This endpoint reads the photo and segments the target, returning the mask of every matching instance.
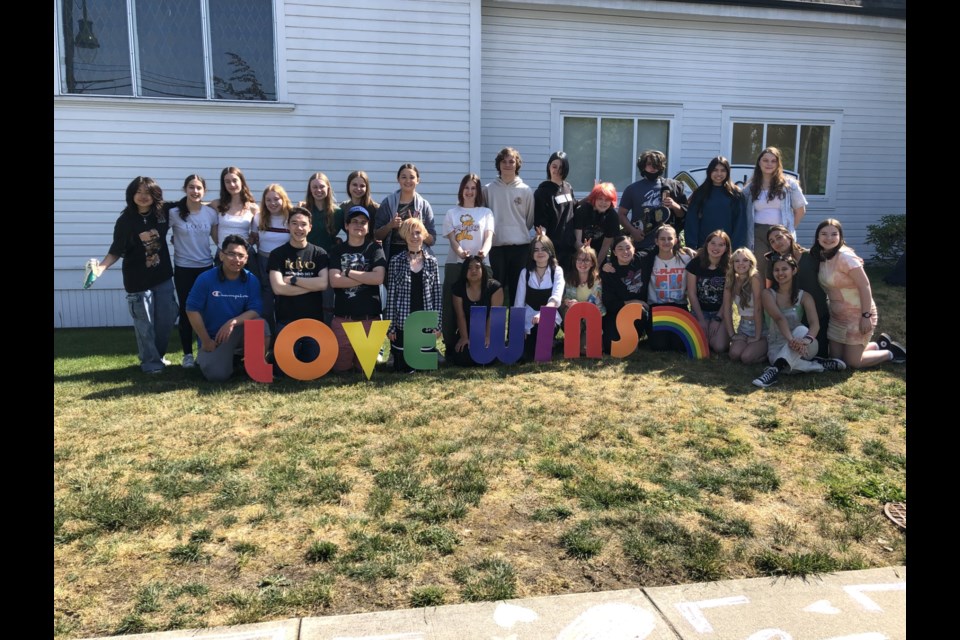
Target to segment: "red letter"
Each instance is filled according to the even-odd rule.
[[[270,383],[274,380],[272,366],[265,361],[264,327],[265,323],[263,319],[251,319],[245,321],[243,325],[244,331],[244,364],[247,374],[255,381],[263,383]]]
[[[581,329],[581,320],[585,321],[586,329],[586,354],[588,358],[602,358],[602,318],[599,308],[591,302],[578,302],[568,309],[563,323],[564,333],[564,357],[568,359],[580,357]]]

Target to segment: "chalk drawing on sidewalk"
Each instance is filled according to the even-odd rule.
[[[499,603],[496,608],[493,614],[493,620],[498,626],[509,629],[519,622],[535,622],[539,617],[537,613],[531,609],[525,607],[504,603]]]
[[[745,604],[749,604],[749,600],[745,595],[697,601],[687,601],[674,604],[678,610],[697,632],[702,633],[709,633],[713,632],[713,628],[702,612],[704,609]]]
[[[806,612],[826,614],[837,614],[842,613],[840,609],[833,606],[829,600],[819,600],[817,601],[802,609],[802,610]]]
[[[614,602],[592,606],[582,613],[568,625],[556,636],[556,640],[642,640],[650,635],[656,626],[656,620],[652,612],[636,605]]]
[[[760,630],[750,635],[746,640],[793,640],[791,634],[779,629],[770,628]]]
[[[402,632],[400,633],[381,634],[375,635],[351,636],[336,636],[330,640],[427,640],[423,632]]]
[[[849,596],[863,606],[864,610],[882,612],[882,607],[864,593],[867,592],[874,592],[906,590],[906,581],[895,583],[867,584],[843,586],[843,589]]]

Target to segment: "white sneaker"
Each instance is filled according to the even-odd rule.
[[[182,366],[184,368],[193,368],[195,365],[195,359],[192,353],[183,355]]]
[[[168,366],[172,364],[172,363],[166,356],[162,356],[161,361],[165,366]]]

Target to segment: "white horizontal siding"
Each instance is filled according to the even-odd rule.
[[[851,24],[845,19],[811,25],[784,19],[785,12],[767,13],[779,19],[765,22],[647,12],[623,10],[632,5],[650,8],[651,2],[615,3],[617,9],[512,5],[504,3],[484,3],[482,27],[482,136],[483,174],[486,180],[495,176],[491,160],[502,146],[517,146],[525,161],[521,174],[528,183],[538,184],[558,133],[551,131],[551,101],[610,100],[681,105],[680,148],[670,149],[671,171],[703,166],[721,150],[722,108],[752,106],[794,111],[823,110],[842,114],[840,148],[831,150],[838,157],[830,201],[811,206],[800,228],[800,241],[809,246],[816,223],[830,215],[844,222],[847,241],[865,256],[872,252],[863,244],[867,225],[883,214],[906,212],[902,180],[890,180],[889,158],[902,157],[905,144],[905,28],[889,28],[898,21],[882,20],[883,28]]]
[[[217,198],[219,173],[225,165],[241,166],[257,200],[268,183],[281,182],[294,200],[305,197],[307,176],[320,169],[330,177],[338,199],[345,199],[346,176],[354,169],[365,169],[371,176],[373,197],[378,201],[396,189],[396,171],[403,162],[415,162],[422,173],[419,192],[432,203],[440,229],[444,212],[456,204],[456,189],[462,176],[470,170],[471,82],[471,11],[478,15],[477,0],[411,0],[401,4],[379,0],[328,2],[277,0],[282,37],[279,50],[284,104],[264,106],[208,103],[68,98],[54,100],[55,256],[55,326],[107,326],[128,324],[119,266],[108,271],[90,290],[80,291],[84,262],[91,257],[101,258],[109,247],[114,223],[124,205],[124,188],[137,174],[157,178],[167,199],[179,199],[183,177],[196,171],[207,179],[208,199]],[[446,241],[438,244],[439,254],[445,255]]]

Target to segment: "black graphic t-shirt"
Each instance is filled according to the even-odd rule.
[[[697,296],[702,312],[716,312],[721,309],[725,282],[725,275],[722,269],[711,269],[702,266],[698,257],[687,263],[686,270],[697,277],[696,288]]]
[[[308,278],[317,277],[323,269],[328,267],[328,254],[320,247],[309,243],[303,248],[295,248],[288,242],[269,253],[268,271],[278,271],[284,276],[296,276],[300,278]],[[304,318],[323,320],[322,292],[316,291],[297,296],[276,296],[276,317],[278,322],[285,324]]]
[[[159,218],[153,213],[143,216],[135,212],[121,214],[116,223],[112,242],[109,253],[123,258],[122,269],[124,288],[129,293],[143,292],[169,279],[174,275],[166,237],[169,227],[169,221],[165,214]]]
[[[360,285],[355,287],[334,289],[335,295],[334,315],[339,316],[357,317],[362,316],[380,316],[382,309],[379,285]],[[387,263],[382,246],[373,240],[358,248],[345,243],[334,246],[330,253],[330,268],[343,272],[347,270],[370,271],[377,267],[386,267]]]

